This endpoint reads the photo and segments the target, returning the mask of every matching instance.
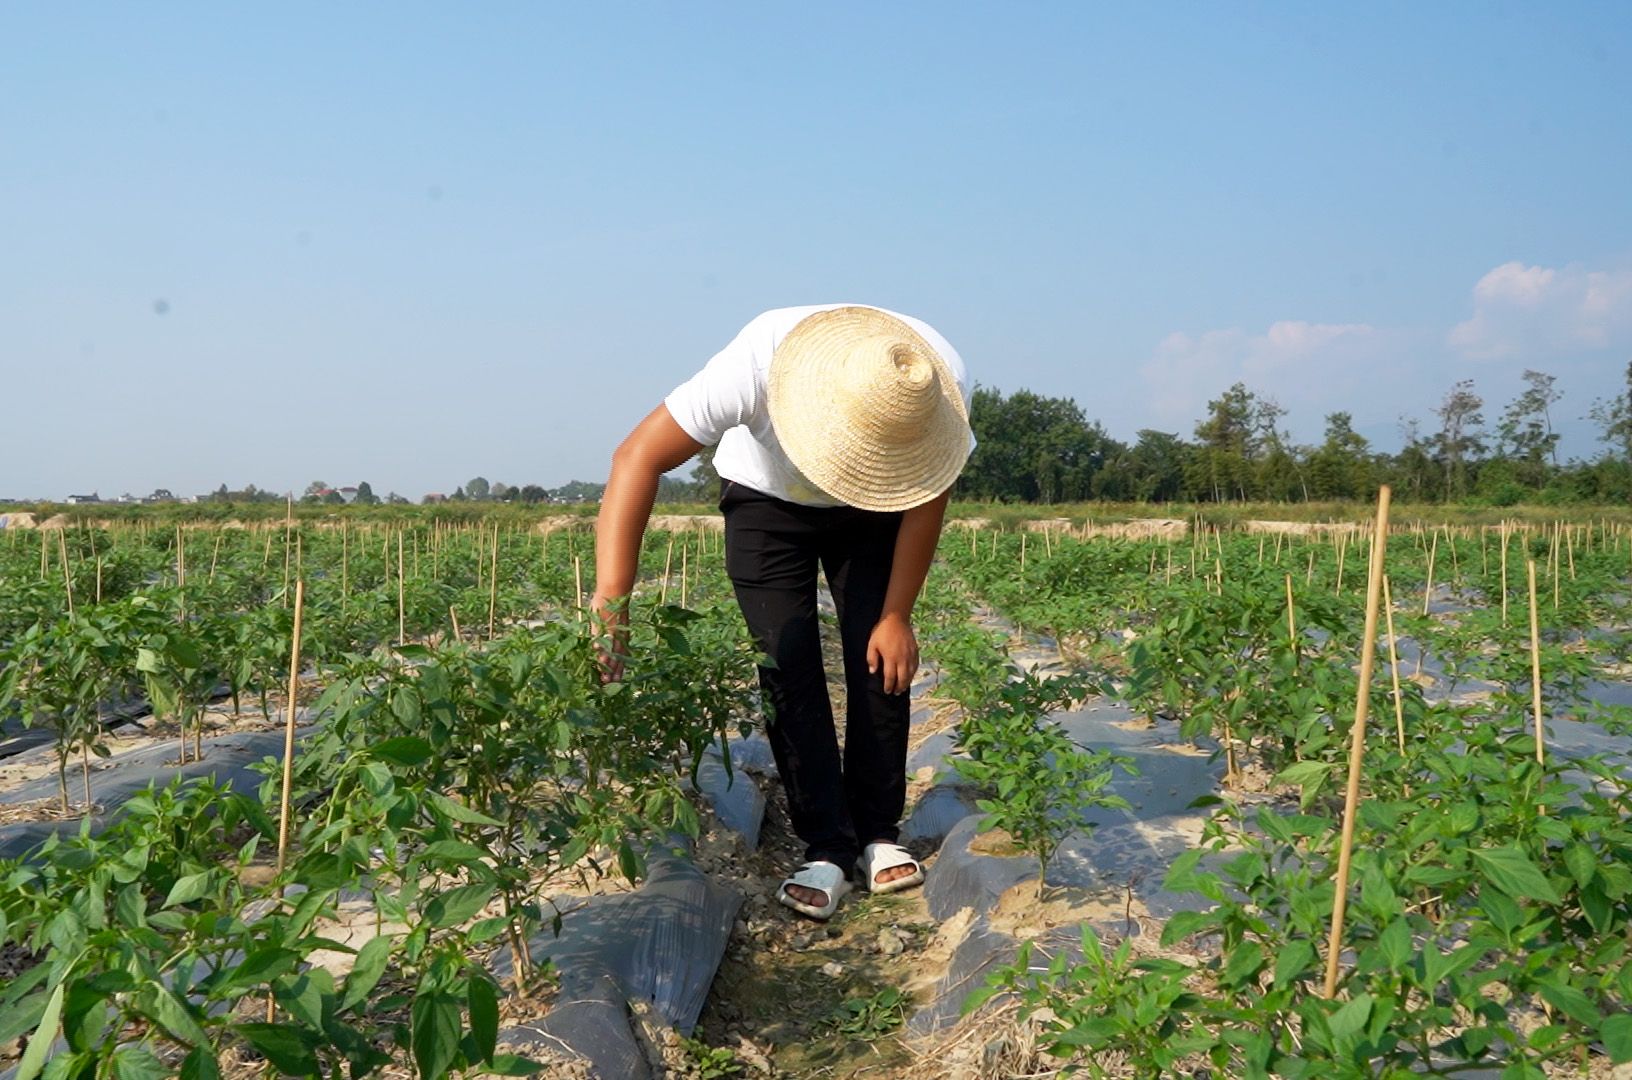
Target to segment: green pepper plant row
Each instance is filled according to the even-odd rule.
[[[1094,1055],[1114,1048],[1140,1076],[1210,1065],[1229,1076],[1409,1077],[1491,1067],[1514,1079],[1585,1067],[1590,1058],[1632,1061],[1632,788],[1622,756],[1535,757],[1524,559],[1539,562],[1544,695],[1554,715],[1577,706],[1589,679],[1607,672],[1625,656],[1628,547],[1614,534],[1591,540],[1543,530],[1507,535],[1507,618],[1496,530],[1486,534],[1397,535],[1387,555],[1398,631],[1439,662],[1444,680],[1488,680],[1496,689],[1475,697],[1429,696],[1408,665],[1397,702],[1387,677],[1374,686],[1342,982],[1334,999],[1322,995],[1323,949],[1332,903],[1341,806],[1338,779],[1354,711],[1366,551],[1321,538],[1266,551],[1259,537],[1217,534],[1179,542],[1066,541],[1045,555],[1034,542],[1022,574],[1013,536],[975,545],[949,540],[942,554],[975,592],[1029,627],[1108,642],[1099,655],[1119,694],[1144,711],[1177,717],[1186,732],[1260,766],[1299,794],[1293,802],[1197,793],[1216,808],[1201,846],[1173,864],[1166,888],[1197,894],[1203,909],[1168,920],[1162,941],[1208,958],[1195,965],[1106,946],[1085,929],[1082,957],[1034,970],[1024,955],[974,1000],[1011,990],[1042,1015],[1053,1052],[1090,1075],[1104,1075]],[[1431,559],[1440,594],[1452,608],[1422,615]],[[1611,731],[1624,729],[1624,716],[1608,709],[1599,718]]]
[[[196,546],[212,553],[204,570],[189,534],[180,568],[173,535],[78,535],[44,566],[0,542],[7,616],[2,701],[58,731],[59,755],[100,749],[99,707],[111,692],[138,682],[164,716],[193,722],[219,680],[238,693],[264,693],[288,662],[289,618],[276,543],[286,540],[290,574],[308,581],[306,621],[320,689],[312,714],[322,720],[298,751],[294,781],[297,827],[284,873],[271,874],[279,764],[268,759],[259,793],[177,783],[131,799],[105,832],[52,840],[26,860],[0,864],[0,941],[21,973],[0,987],[0,1045],[25,1037],[19,1077],[218,1076],[229,1058],[259,1058],[284,1075],[364,1076],[404,1060],[422,1077],[535,1070],[496,1051],[500,997],[544,993],[549,973],[530,961],[530,936],[561,924],[540,889],[564,870],[639,878],[651,847],[699,827],[682,782],[705,746],[718,744],[749,715],[754,655],[735,610],[721,605],[717,555],[694,592],[696,612],[655,603],[663,583],[648,580],[634,604],[628,677],[603,686],[594,641],[576,612],[576,580],[565,538],[497,537],[485,530],[421,537],[418,570],[405,550],[400,584],[395,537],[320,533],[261,536],[227,530]],[[376,914],[361,945],[338,940],[342,894],[369,895]],[[494,615],[498,632],[445,633],[447,603]],[[499,986],[482,959],[501,944],[514,954],[514,982]],[[344,976],[312,962],[317,951],[352,954]],[[101,602],[83,592],[85,570],[102,568]],[[648,577],[664,553],[661,535],[641,564]],[[74,577],[59,579],[63,553]]]

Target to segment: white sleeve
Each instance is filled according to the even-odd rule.
[[[691,378],[672,391],[664,402],[675,421],[690,437],[706,446],[716,445],[727,430],[750,421],[759,406],[755,374],[755,360],[750,325]]]

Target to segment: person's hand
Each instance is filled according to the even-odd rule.
[[[591,625],[597,641],[597,657],[601,670],[601,680],[603,684],[620,681],[623,675],[628,643],[628,598],[612,599],[597,592],[592,598],[590,604]]]
[[[898,615],[886,614],[873,629],[867,645],[867,660],[869,673],[883,673],[883,690],[888,694],[908,693],[919,665],[919,649],[910,620]]]

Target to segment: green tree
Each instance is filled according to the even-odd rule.
[[[1311,492],[1317,499],[1368,499],[1375,484],[1372,460],[1368,441],[1352,429],[1352,414],[1346,412],[1335,412],[1327,415],[1323,443],[1310,456],[1309,469]]]
[[[1121,448],[1096,477],[1095,497],[1108,499],[1159,503],[1179,500],[1184,497],[1186,467],[1195,449],[1176,434],[1141,428],[1134,446]]]
[[[1483,400],[1473,389],[1473,380],[1461,380],[1455,384],[1435,410],[1441,422],[1440,430],[1434,437],[1434,448],[1444,470],[1446,500],[1453,500],[1467,493],[1469,486],[1469,459],[1485,450],[1485,443],[1479,429],[1483,426]]]
[[[354,502],[359,505],[377,505],[380,501],[379,497],[375,495],[370,484],[366,481],[362,481],[358,484]]]
[[[1218,398],[1208,402],[1208,417],[1197,424],[1194,432],[1199,445],[1190,463],[1186,477],[1189,488],[1200,500],[1217,502],[1250,498],[1249,485],[1255,486],[1252,467],[1259,450],[1259,401],[1242,383],[1237,382]]]
[[[1554,389],[1555,377],[1532,369],[1522,373],[1527,389],[1508,405],[1497,428],[1499,455],[1516,463],[1515,478],[1533,489],[1541,489],[1549,479],[1548,461],[1556,468],[1558,436],[1551,428],[1550,407],[1562,398],[1562,392]]]
[[[1596,401],[1588,414],[1600,427],[1600,440],[1610,446],[1612,455],[1618,456],[1623,462],[1632,463],[1632,361],[1629,361],[1626,372],[1626,383],[1623,392],[1609,398]]]
[[[706,501],[716,501],[720,496],[721,479],[713,464],[717,446],[708,446],[703,448],[694,459],[695,463],[690,474],[691,483],[696,498]]]
[[[1006,398],[996,389],[977,387],[972,397],[970,420],[978,445],[959,483],[959,493],[966,497],[1007,501],[1048,502],[1083,500],[1092,496],[1095,477],[1118,447],[1097,422],[1090,422],[1072,399],[1046,397],[1023,389]]]
[[[490,486],[488,480],[478,475],[462,487],[466,497],[473,501],[484,501],[490,497]]]
[[[1432,453],[1432,441],[1422,436],[1419,423],[1415,418],[1401,418],[1402,448],[1392,461],[1390,482],[1403,498],[1419,501],[1429,501],[1443,489],[1437,482],[1441,469]]]

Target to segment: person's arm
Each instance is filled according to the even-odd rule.
[[[926,577],[939,540],[950,495],[949,490],[929,502],[905,511],[901,520],[882,614],[869,639],[866,655],[870,672],[882,671],[885,693],[907,693],[919,666],[919,652],[911,620],[913,609]]]
[[[596,526],[596,583],[591,608],[602,627],[613,629],[611,652],[603,654],[603,677],[609,682],[621,677],[623,637],[620,628],[627,620],[627,601],[635,583],[641,544],[662,475],[684,463],[704,447],[678,425],[666,406],[661,404],[642,420],[613,454],[611,473],[603,495]]]

